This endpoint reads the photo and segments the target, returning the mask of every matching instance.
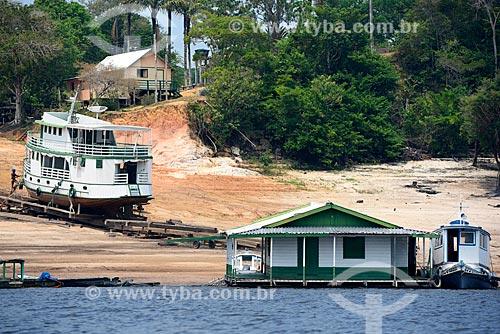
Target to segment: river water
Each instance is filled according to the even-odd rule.
[[[242,289],[219,287],[167,287],[158,287],[29,289],[0,290],[0,301],[2,308],[0,319],[0,333],[382,333],[500,333],[500,289],[494,290],[374,289]]]

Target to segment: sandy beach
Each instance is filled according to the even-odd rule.
[[[153,127],[154,148],[153,186],[155,199],[145,208],[150,221],[178,219],[188,224],[211,226],[222,230],[248,224],[255,219],[310,202],[332,202],[390,222],[402,226],[431,231],[457,217],[460,197],[464,200],[465,210],[471,223],[485,228],[492,234],[491,247],[493,270],[500,268],[500,218],[499,197],[494,197],[496,170],[472,167],[469,160],[436,159],[377,165],[361,165],[342,171],[286,171],[274,176],[265,176],[247,169],[232,158],[212,158],[199,142],[191,138],[182,103],[175,102],[169,107],[156,107],[153,111],[139,108],[133,112],[113,115],[112,122]],[[21,258],[26,259],[26,273],[35,276],[47,270],[55,277],[73,278],[105,276],[144,282],[158,281],[164,284],[182,285],[203,284],[214,278],[222,277],[225,269],[225,250],[196,249],[176,246],[160,247],[157,240],[145,240],[76,225],[72,226],[59,221],[0,213],[0,259]],[[16,167],[20,175],[25,144],[5,135],[0,140],[0,188],[7,190],[10,186],[10,168]],[[432,195],[420,192],[410,186],[413,182],[430,187],[438,193]]]

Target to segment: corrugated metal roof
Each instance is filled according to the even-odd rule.
[[[278,222],[292,217],[298,214],[306,213],[307,212],[321,207],[325,205],[325,203],[320,203],[315,202],[296,208],[273,215],[259,219],[258,219],[252,224],[245,226],[226,231],[226,235],[241,233],[252,230],[261,228],[270,224]]]
[[[128,68],[129,67],[149,52],[152,50],[150,49],[141,50],[125,53],[119,54],[111,56],[108,56],[100,62],[97,66],[98,69],[112,67],[116,69]]]
[[[313,202],[309,204],[266,217],[255,220],[253,224],[225,231],[226,235],[238,234],[265,227],[276,227],[283,224],[286,224],[296,219],[299,219],[310,214],[317,213],[324,210],[332,209],[370,222],[387,228],[399,228],[399,226],[378,219],[337,205],[330,202],[324,203]]]
[[[365,227],[334,227],[328,226],[326,227],[285,227],[265,228],[261,228],[243,232],[237,235],[250,237],[256,235],[260,236],[269,235],[345,235],[398,235],[409,236],[417,234],[422,235],[426,235],[430,233],[416,230],[403,228]]]

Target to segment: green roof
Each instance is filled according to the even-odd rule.
[[[226,235],[230,236],[234,234],[240,234],[263,228],[273,228],[287,225],[287,227],[298,226],[331,226],[329,225],[352,227],[372,227],[399,228],[401,227],[387,222],[358,212],[329,202],[326,203],[312,203],[255,220],[252,224],[238,228],[226,231]]]

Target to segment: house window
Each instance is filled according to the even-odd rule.
[[[488,249],[488,236],[484,234],[480,234],[480,247],[486,250]]]
[[[96,162],[96,168],[103,168],[103,160],[99,159],[97,159]]]
[[[138,69],[137,72],[137,77],[142,78],[148,78],[148,69]]]
[[[469,244],[469,245],[474,244],[474,232],[461,232],[460,235],[460,244],[464,245]]]
[[[343,259],[365,259],[365,237],[343,237]]]

